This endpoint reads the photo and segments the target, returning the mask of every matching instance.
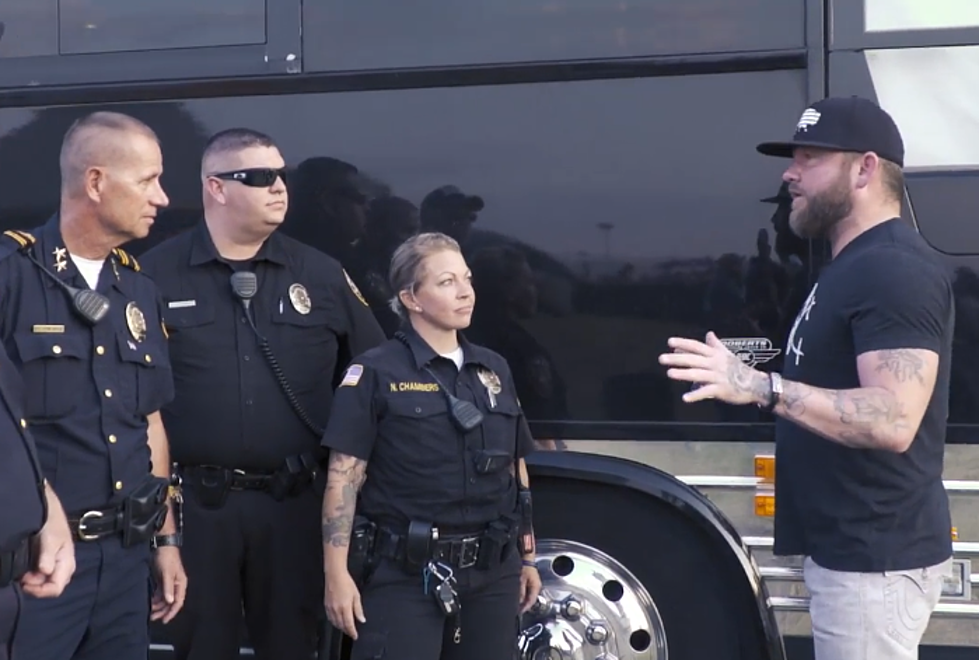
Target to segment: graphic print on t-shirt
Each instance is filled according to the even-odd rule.
[[[801,322],[804,321],[808,322],[810,314],[816,303],[816,291],[818,287],[818,281],[811,290],[802,308],[796,318],[790,332],[787,343],[786,358],[790,358],[794,356],[794,365],[799,366],[800,359],[804,356],[803,347],[803,337],[796,338],[797,331]]]

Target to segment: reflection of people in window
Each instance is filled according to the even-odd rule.
[[[389,338],[400,327],[400,320],[389,307],[389,302],[393,296],[388,280],[389,263],[398,246],[420,231],[420,219],[417,207],[407,199],[395,196],[384,196],[372,200],[368,206],[363,239],[355,246],[353,257],[347,265],[349,273],[361,290]]]
[[[420,211],[421,226],[424,231],[439,232],[447,234],[457,240],[463,247],[478,214],[484,207],[484,199],[475,195],[466,195],[455,185],[445,185],[430,192],[422,201]]]
[[[332,256],[345,265],[352,256],[354,247],[363,237],[366,221],[367,197],[359,187],[360,177],[358,169],[349,163],[328,157],[314,157],[303,161],[290,176],[290,209],[283,227],[285,233]]]
[[[533,274],[522,251],[509,246],[495,246],[478,250],[469,260],[478,301],[467,334],[474,342],[482,344],[501,354],[509,363],[522,407],[529,419],[545,421],[563,421],[569,418],[565,385],[547,351],[520,323],[537,315],[537,290]],[[541,441],[542,448],[556,448],[564,443]]]

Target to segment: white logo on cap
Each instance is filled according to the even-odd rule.
[[[807,131],[808,128],[817,124],[821,117],[821,114],[817,111],[811,108],[809,108],[803,112],[797,124],[796,131]]]

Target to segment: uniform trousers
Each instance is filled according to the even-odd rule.
[[[111,536],[98,541],[75,543],[76,570],[60,597],[39,599],[26,594],[23,596],[13,655],[24,660],[146,660],[149,641],[148,624],[151,593],[150,552],[149,543],[124,549],[120,536]]]
[[[184,609],[167,627],[177,660],[237,660],[242,639],[241,628],[243,613],[249,642],[258,660],[309,660],[316,653],[321,625],[324,620],[322,541],[320,526],[321,497],[313,487],[297,496],[278,501],[262,491],[231,491],[220,509],[203,508],[195,499],[193,482],[185,481],[183,560],[189,583]]]
[[[0,660],[11,660],[12,644],[16,630],[20,606],[20,599],[16,587],[12,585],[0,589]]]
[[[844,572],[827,569],[815,563],[809,556],[804,559],[804,579],[811,598],[810,607],[816,660],[918,660],[918,647],[941,595],[943,578],[950,573],[951,559],[930,567],[874,573]]]
[[[461,636],[458,644],[454,640],[454,627],[439,609],[431,594],[424,593],[422,573],[409,574],[391,560],[381,560],[361,594],[365,623],[357,623],[358,639],[353,643],[350,660],[500,660],[514,657],[518,632],[519,598],[521,566],[519,552],[513,551],[502,565],[484,571],[468,568],[455,571],[456,587],[461,603]]]

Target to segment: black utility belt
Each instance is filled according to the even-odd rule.
[[[478,570],[487,570],[498,566],[505,561],[514,548],[515,529],[506,519],[488,524],[482,531],[466,534],[443,534],[436,525],[420,522],[412,522],[404,533],[384,527],[377,528],[373,545],[374,552],[377,556],[396,561],[410,571],[422,568],[430,562],[438,562],[455,569],[474,568]]]
[[[22,539],[11,549],[0,553],[0,588],[5,588],[19,581],[34,566],[34,544],[31,536]]]
[[[307,453],[287,458],[279,470],[264,472],[251,472],[240,469],[209,465],[184,465],[180,467],[184,483],[190,486],[190,490],[198,503],[205,508],[216,509],[224,506],[229,491],[252,491],[265,492],[278,501],[298,496],[306,491],[315,480],[318,474],[319,466],[313,454]]]
[[[75,540],[81,542],[95,542],[113,536],[121,536],[123,547],[129,547],[147,542],[162,528],[167,516],[167,496],[170,480],[153,477],[146,480],[129,495],[121,504],[71,513],[67,515],[69,527]]]

